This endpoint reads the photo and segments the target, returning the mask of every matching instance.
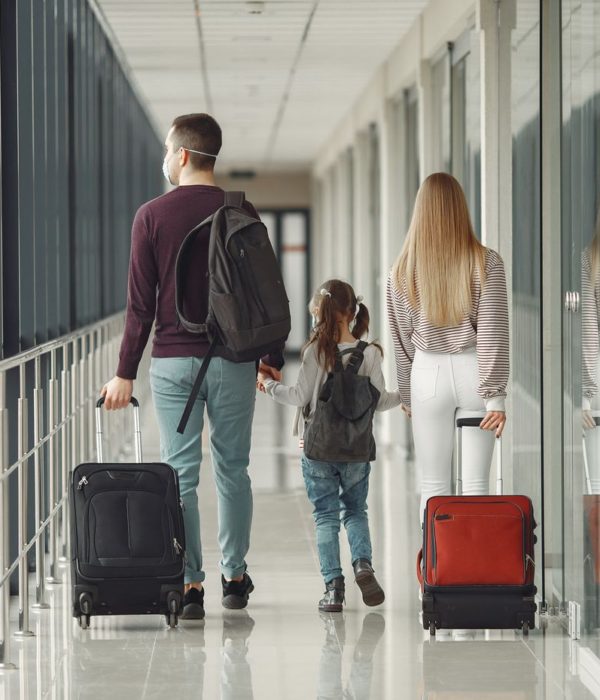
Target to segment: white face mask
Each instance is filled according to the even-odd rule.
[[[168,164],[171,158],[174,154],[170,154],[172,155],[167,157],[166,154],[162,165],[162,172],[164,177],[170,185],[174,185],[173,181],[172,183],[169,171]]]
[[[162,167],[162,171],[164,178],[168,181],[170,185],[174,185],[177,183],[172,182],[169,171],[168,164],[171,158],[176,153],[172,153],[171,156],[165,156]],[[210,157],[217,159],[216,155],[192,149],[181,147],[179,150],[183,149],[191,152]]]

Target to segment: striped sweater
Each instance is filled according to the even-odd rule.
[[[436,353],[459,353],[471,347],[476,347],[479,372],[478,392],[484,401],[487,410],[505,411],[504,401],[509,374],[509,338],[506,281],[503,262],[499,254],[490,249],[486,250],[486,282],[482,291],[478,272],[474,274],[472,285],[473,306],[471,311],[457,327],[434,327],[419,309],[410,307],[406,285],[400,291],[390,273],[387,285],[387,298],[388,316],[394,344],[398,386],[402,402],[407,407],[411,406],[410,378],[415,349]]]

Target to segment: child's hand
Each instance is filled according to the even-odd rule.
[[[261,371],[259,371],[257,376],[257,380],[256,385],[257,389],[263,393],[266,393],[266,389],[264,385],[264,383],[269,377],[270,376]]]

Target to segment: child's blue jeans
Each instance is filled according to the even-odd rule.
[[[367,501],[370,467],[370,463],[358,463],[324,462],[312,460],[303,455],[302,460],[303,474],[308,496],[314,507],[313,516],[315,521],[317,546],[322,574],[325,584],[342,575],[339,541],[340,522],[343,522],[348,538],[353,563],[360,558],[371,561],[372,554],[367,512]]]

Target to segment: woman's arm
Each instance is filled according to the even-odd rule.
[[[411,340],[412,328],[410,317],[398,293],[395,288],[390,273],[387,283],[387,303],[388,319],[393,340],[396,364],[398,388],[402,404],[409,409],[411,403],[410,382],[411,370],[415,352],[414,346]]]
[[[480,297],[477,316],[477,353],[479,376],[479,385],[478,392],[485,402],[486,411],[505,411],[506,389],[509,376],[509,332],[506,281],[503,262],[498,254],[494,254],[495,260],[487,271],[485,284]]]

